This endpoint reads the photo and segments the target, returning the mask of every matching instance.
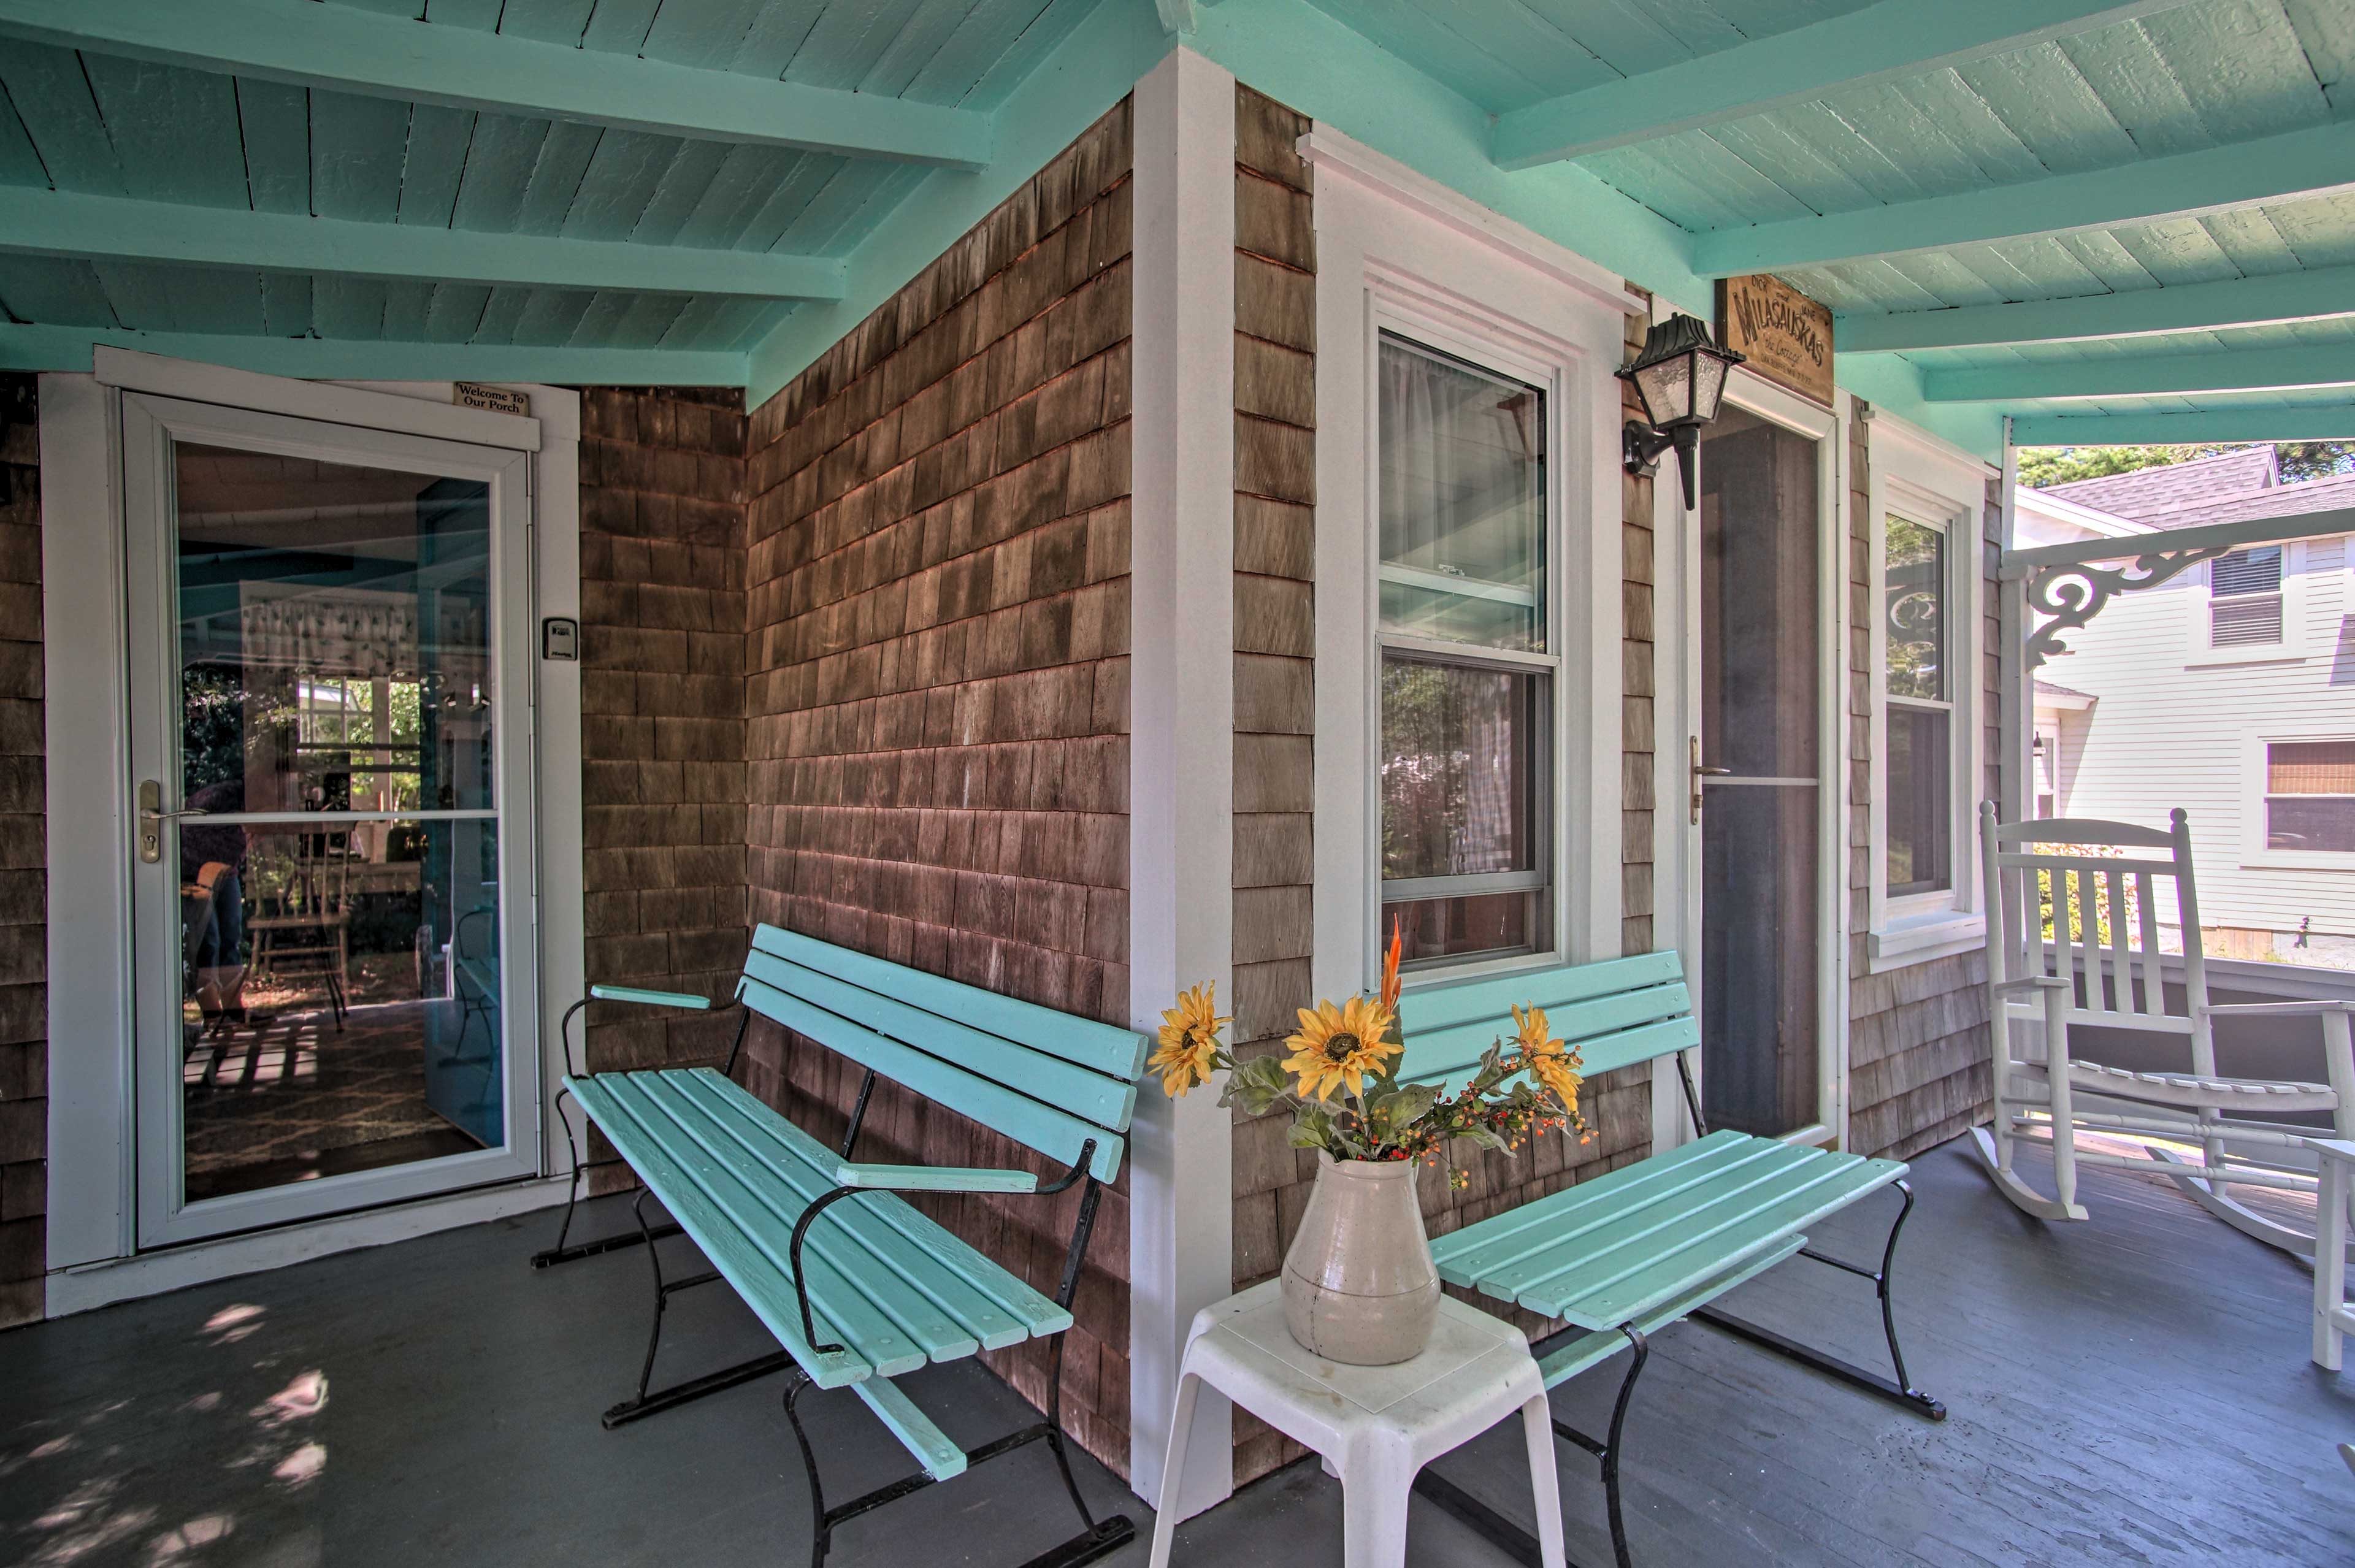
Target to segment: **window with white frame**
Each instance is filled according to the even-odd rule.
[[[2264,848],[2275,851],[2355,855],[2355,740],[2275,741],[2265,742],[2264,795]]]
[[[1549,950],[1552,945],[1553,729],[1561,659],[1551,634],[1547,557],[1551,526],[1544,389],[1387,331],[1379,338],[1376,448],[1379,553],[1379,770],[1381,930],[1400,921],[1407,962],[1425,965]]]
[[[2236,549],[2210,562],[2208,646],[2220,649],[2280,645],[2285,641],[2285,546],[2275,544]]]
[[[1884,520],[1882,558],[1885,849],[1885,893],[1892,899],[1951,891],[1954,886],[1955,708],[1949,644],[1951,583],[1947,530],[1891,513]]]

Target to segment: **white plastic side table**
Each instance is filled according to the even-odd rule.
[[[1183,1461],[1199,1388],[1206,1383],[1291,1438],[1321,1455],[1344,1485],[1346,1568],[1403,1568],[1408,1504],[1414,1477],[1427,1463],[1471,1440],[1518,1411],[1522,1417],[1535,1493],[1537,1530],[1544,1568],[1563,1568],[1562,1525],[1550,1413],[1540,1373],[1521,1330],[1477,1309],[1444,1297],[1431,1344],[1413,1360],[1387,1367],[1356,1367],[1322,1360],[1296,1343],[1284,1328],[1278,1283],[1271,1280],[1202,1310],[1194,1318],[1184,1359],[1160,1496],[1167,1500],[1181,1496]],[[1156,1521],[1149,1568],[1167,1568],[1177,1519],[1166,1509]]]

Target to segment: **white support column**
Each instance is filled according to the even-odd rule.
[[[1179,48],[1138,83],[1135,94],[1133,525],[1131,600],[1130,973],[1132,1021],[1150,1030],[1180,986],[1213,981],[1222,1007],[1232,1003],[1234,78],[1200,56]],[[1154,1506],[1187,1518],[1231,1494],[1231,1407],[1206,1393],[1191,1424],[1182,1499],[1164,1499],[1158,1493],[1186,1333],[1196,1311],[1232,1292],[1231,1117],[1206,1090],[1172,1104],[1151,1080],[1139,1097],[1131,1165],[1131,1485]]]
[[[2000,821],[2025,821],[2033,808],[2033,673],[2025,663],[2025,641],[2030,630],[2023,579],[2007,576],[1998,581],[1999,795],[1998,808]],[[2016,548],[2015,510],[2019,453],[2011,440],[2012,421],[2008,415],[2003,421],[2005,439],[2001,488],[2001,549],[2006,553]],[[1989,888],[1982,891],[1991,910],[1997,891]]]

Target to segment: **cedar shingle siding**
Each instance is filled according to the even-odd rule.
[[[1864,1154],[1904,1158],[1955,1136],[1987,1116],[1992,1100],[1985,953],[1975,951],[1872,974],[1868,944],[1872,870],[1869,805],[1881,784],[1880,762],[1870,751],[1873,690],[1869,656],[1881,621],[1870,593],[1872,535],[1868,419],[1859,418],[1849,426],[1851,501],[1849,718],[1850,721],[1849,1148]],[[2001,482],[1989,480],[1983,512],[1983,580],[1984,798],[1999,798],[1999,635],[1996,575],[2001,539]],[[1963,852],[1976,857],[1975,839]]]
[[[729,997],[747,951],[743,685],[745,416],[734,389],[584,389],[581,457],[584,887],[587,976],[592,980]],[[587,1053],[595,1071],[709,1058],[724,1051],[735,1019],[725,1015],[663,1015],[626,1005],[598,1003],[588,1012]]]
[[[36,379],[27,374],[0,374],[0,1328],[39,1318],[45,1302],[47,1104],[45,748],[42,590]]]
[[[751,417],[745,675],[751,917],[1063,1010],[1126,1022],[1131,125],[1125,101]],[[1129,1449],[1126,1178],[1102,1202],[1063,1363],[1065,1423],[1085,1447],[1124,1474]],[[1055,1290],[1080,1194],[1054,1200],[971,1195],[925,1200],[934,1216],[1048,1293]],[[879,1083],[860,1140],[868,1159],[1044,1168],[1038,1156],[992,1132]],[[764,1029],[753,1035],[754,1086],[821,1136],[845,1124],[859,1072],[842,1059]],[[987,1358],[1028,1399],[1044,1404],[1047,1348],[1036,1341]]]

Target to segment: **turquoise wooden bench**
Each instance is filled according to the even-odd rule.
[[[1567,1324],[1535,1347],[1549,1389],[1626,1350],[1633,1354],[1604,1438],[1555,1421],[1557,1434],[1600,1460],[1614,1552],[1621,1568],[1630,1564],[1622,1513],[1618,1464],[1630,1400],[1648,1355],[1648,1337],[1690,1316],[1937,1421],[1945,1408],[1908,1381],[1891,1305],[1891,1269],[1899,1235],[1914,1201],[1902,1164],[1706,1127],[1684,1054],[1700,1041],[1678,954],[1667,952],[1415,991],[1407,995],[1401,1078],[1453,1085],[1474,1073],[1482,1051],[1514,1030],[1511,1003],[1543,1007],[1555,1033],[1582,1052],[1587,1077],[1674,1054],[1697,1139],[1434,1240],[1432,1252],[1443,1279]],[[1874,1282],[1894,1379],[1835,1358],[1709,1306],[1733,1287],[1800,1253]],[[1806,1226],[1892,1185],[1904,1196],[1876,1270],[1807,1248]],[[1531,1564],[1539,1561],[1535,1540],[1476,1498],[1426,1467],[1415,1487]]]
[[[568,1245],[571,1205],[556,1246],[533,1260],[540,1267],[633,1243],[647,1246],[655,1285],[654,1320],[635,1395],[604,1413],[608,1428],[777,1371],[792,1373],[784,1401],[812,1488],[814,1568],[843,1522],[1039,1439],[1048,1443],[1084,1528],[1030,1567],[1091,1563],[1135,1537],[1127,1517],[1093,1518],[1074,1482],[1059,1422],[1062,1340],[1103,1188],[1118,1175],[1147,1043],[1139,1034],[1056,1012],[762,924],[735,993],[744,1013],[724,1065],[568,1074],[564,1086],[641,1180],[634,1235]],[[948,1437],[891,1381],[911,1371],[1036,1339],[1052,1339],[1045,1420],[968,1451]],[[1050,1183],[1030,1171],[868,1164],[851,1157],[879,1075],[1028,1146],[1065,1168]],[[792,1124],[731,1080],[746,1029],[758,1015],[858,1062],[866,1071],[841,1145],[829,1147]],[[1057,1292],[1051,1298],[911,1206],[897,1192],[986,1192],[1049,1198],[1077,1187],[1081,1195]],[[919,1471],[829,1509],[796,1402],[812,1388],[852,1390],[915,1458]],[[783,1349],[652,1393],[648,1390],[670,1295],[724,1279]],[[687,1278],[666,1278],[657,1243],[683,1231],[711,1266]],[[595,986],[597,999],[698,1009],[709,1005],[698,996]],[[649,1196],[672,1214],[666,1226],[647,1222]],[[575,1142],[574,1200],[583,1165]]]

